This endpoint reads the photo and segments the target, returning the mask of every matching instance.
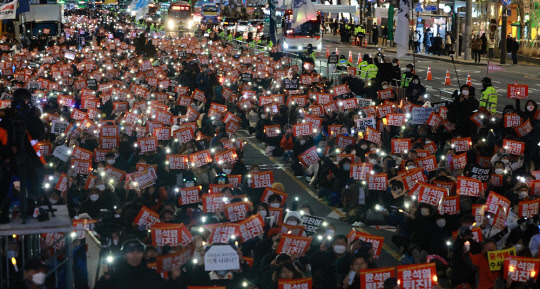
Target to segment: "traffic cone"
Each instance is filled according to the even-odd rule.
[[[451,82],[449,70],[447,70],[446,73],[444,85],[451,85]]]
[[[330,55],[329,49],[327,46],[326,51],[326,57],[327,59]]]
[[[336,54],[339,55],[339,51],[337,47],[336,48]]]
[[[353,60],[352,53],[353,52],[349,51],[349,55],[348,60],[349,63],[353,63]]]
[[[468,74],[466,83],[468,86],[472,86],[472,82],[471,77],[469,72]]]
[[[358,59],[357,64],[360,64],[362,61],[362,56],[360,52],[358,54]]]
[[[431,68],[428,66],[427,72],[426,81],[431,81],[432,79],[432,75]]]
[[[364,41],[363,46],[367,46],[368,45],[367,38],[364,38]]]

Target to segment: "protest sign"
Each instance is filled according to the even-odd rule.
[[[229,245],[213,245],[204,253],[204,261],[205,271],[224,270],[236,270],[240,269],[240,262],[239,255],[233,247]]]

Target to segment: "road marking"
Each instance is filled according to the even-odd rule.
[[[492,82],[500,84],[501,82],[496,80],[492,80]]]
[[[287,175],[299,185],[315,199],[328,208],[333,211],[330,215],[333,213],[338,216],[337,220],[340,217],[345,217],[345,214],[339,209],[328,206],[326,203],[322,202],[318,199],[318,195],[313,192],[307,185],[302,182],[287,169],[282,169]],[[261,148],[260,148],[253,142],[249,139],[246,139],[247,142],[260,153],[264,155],[274,163],[278,165],[282,165],[275,158],[271,156],[267,156]],[[389,253],[393,257],[398,260],[401,258],[401,255],[396,252],[386,244],[383,244],[383,249]],[[354,227],[360,231],[369,234],[366,230],[359,227]],[[242,131],[241,134],[245,134]]]

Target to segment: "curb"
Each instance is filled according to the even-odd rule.
[[[415,57],[433,60],[436,60],[445,62],[452,63],[452,59],[441,58],[433,56],[431,56],[423,54],[415,54]],[[453,63],[475,66],[485,66],[488,64],[486,63],[472,63],[460,60],[458,60],[454,59]],[[391,50],[386,50],[386,49],[383,51],[391,53],[395,53],[395,51]],[[414,53],[409,53],[405,54],[412,57]]]

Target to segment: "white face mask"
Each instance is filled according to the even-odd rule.
[[[233,171],[230,169],[223,169],[223,172],[228,175]]]
[[[98,167],[97,169],[99,173],[101,173],[105,172],[105,168],[103,167]]]
[[[51,205],[54,205],[58,203],[58,200],[56,199],[49,198],[49,203],[50,201]]]
[[[89,198],[92,202],[96,202],[99,198],[99,194],[91,194],[89,197]]]
[[[41,272],[37,273],[32,276],[32,282],[37,285],[43,285],[45,283],[46,275],[45,273]]]
[[[261,119],[266,119],[266,115],[262,114],[264,115],[261,115]]]
[[[375,159],[371,159],[369,162],[374,165],[377,164],[377,160]]]
[[[346,246],[340,245],[335,245],[334,244],[333,249],[336,254],[341,254],[345,253],[346,249]]]
[[[426,139],[425,144],[429,144],[433,142],[429,140],[427,140]]]
[[[534,109],[534,105],[528,105],[527,108],[528,111],[533,111]]]
[[[424,216],[429,216],[430,212],[429,208],[421,208],[421,215]]]
[[[275,208],[279,208],[280,207],[280,203],[270,203],[270,205],[269,203],[270,207]]]
[[[499,169],[495,169],[495,174],[502,175],[504,173],[504,169],[497,168]]]
[[[260,217],[265,218],[267,216],[267,212],[264,210],[260,210],[262,211],[258,211],[258,213],[262,216]]]
[[[306,141],[304,140],[300,140],[300,144],[303,145],[304,145]]]
[[[519,192],[519,195],[520,199],[524,199],[528,197],[528,192],[524,191],[520,191],[522,192]]]
[[[443,228],[446,224],[446,220],[444,219],[438,219],[436,222],[437,226],[441,228]]]
[[[368,148],[368,146],[366,145],[361,145],[361,149],[363,150],[367,150]]]
[[[113,165],[115,162],[115,160],[114,159],[111,159],[107,160],[107,162],[109,165]]]
[[[101,185],[97,185],[96,188],[101,191],[104,191],[105,189],[105,185],[103,184],[99,184]]]
[[[299,223],[298,222],[294,220],[289,220],[291,221],[287,221],[286,224],[290,225],[295,226]]]
[[[466,95],[465,96],[469,95],[469,91],[467,90],[463,90],[462,93],[462,95]]]
[[[192,182],[186,182],[185,185],[185,187],[193,187],[194,185],[194,183]]]
[[[382,87],[383,89],[387,89],[388,87],[388,85],[383,85]]]
[[[413,169],[417,167],[413,165],[412,165],[407,166],[408,169]]]

